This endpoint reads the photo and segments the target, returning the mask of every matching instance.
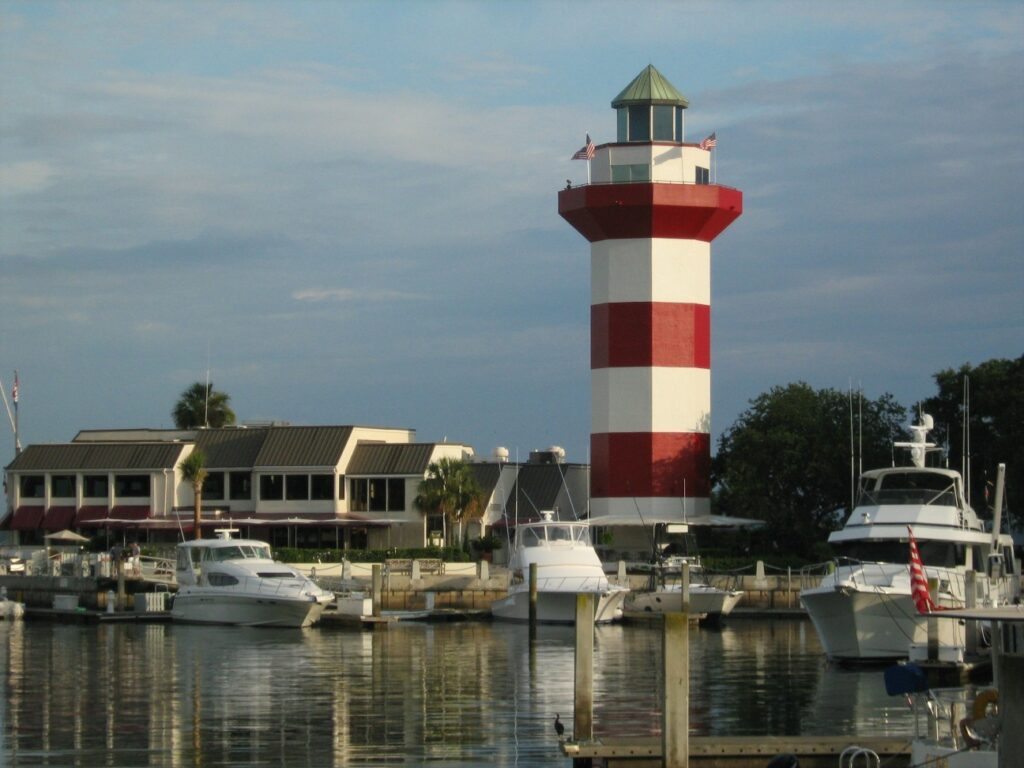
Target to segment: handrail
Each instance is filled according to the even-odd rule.
[[[611,181],[593,181],[575,184],[569,187],[565,187],[563,191],[588,187],[622,185],[651,184],[679,185],[709,187],[718,187],[724,189],[735,191],[740,191],[740,189],[717,183],[700,183],[692,181],[654,180],[649,179],[647,180]]]

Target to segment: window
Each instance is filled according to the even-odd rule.
[[[682,143],[684,134],[683,131],[683,107],[675,107],[675,140]]]
[[[211,500],[223,500],[225,491],[224,472],[212,472],[207,475],[202,487],[202,495],[204,499]]]
[[[286,499],[290,501],[296,501],[300,500],[304,501],[309,499],[309,475],[290,475],[285,476],[285,489]]]
[[[239,583],[237,578],[229,574],[218,572],[213,572],[208,574],[208,581],[211,586],[216,586],[220,587],[233,586]]]
[[[383,512],[388,510],[387,501],[387,480],[384,478],[371,478],[368,480],[369,486],[369,510],[376,512]]]
[[[626,107],[619,107],[617,110],[617,142],[624,142],[628,141],[628,111]]]
[[[387,489],[388,499],[387,506],[389,511],[404,511],[405,507],[405,480],[402,478],[388,478]]]
[[[45,494],[44,475],[25,475],[20,477],[20,495],[24,498],[44,498]]]
[[[368,507],[368,486],[366,478],[360,478],[349,481],[352,483],[351,493],[352,498],[351,505],[351,511],[367,511]]]
[[[613,183],[645,182],[650,180],[650,166],[646,164],[611,165],[612,179]]]
[[[261,500],[282,500],[284,488],[284,476],[279,474],[266,474],[260,476],[259,494]]]
[[[310,475],[310,499],[315,500],[331,500],[333,497],[333,485],[334,479],[333,475],[322,474]]]
[[[650,107],[647,105],[628,106],[629,114],[628,120],[629,124],[629,134],[628,141],[633,142],[650,141]]]
[[[341,500],[345,499],[346,480],[344,475],[339,475],[338,480],[338,499]]]
[[[658,141],[673,141],[674,138],[673,133],[674,124],[673,115],[675,108],[670,105],[656,105],[653,107],[654,129],[654,139]]]
[[[115,475],[115,496],[125,498],[150,498],[150,475]]]
[[[84,497],[93,498],[108,498],[108,477],[105,475],[85,475],[83,478],[83,493]]]
[[[229,491],[231,500],[250,500],[252,497],[252,478],[250,473],[244,472],[231,472],[229,476]]]
[[[703,184],[705,185],[710,183],[710,173],[708,168],[696,166],[695,171],[695,180],[697,184]]]
[[[74,498],[76,495],[76,477],[73,475],[55,475],[51,477],[51,496],[59,498]]]

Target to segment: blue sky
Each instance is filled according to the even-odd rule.
[[[610,100],[649,62],[689,98],[688,140],[718,132],[717,179],[745,191],[745,213],[712,247],[713,438],[761,392],[796,380],[843,389],[852,381],[873,398],[890,391],[905,405],[933,393],[935,371],[1024,352],[1024,7],[1021,3],[619,2],[482,2],[18,3],[0,5],[0,378],[9,393],[13,368],[20,372],[22,442],[64,442],[82,428],[171,426],[170,410],[181,391],[210,372],[243,422],[273,419],[299,424],[370,424],[416,428],[420,440],[466,441],[484,455],[500,444],[516,454],[558,443],[573,461],[589,459],[589,246],[557,214],[556,195],[567,179],[586,180],[585,164],[568,160],[588,131],[598,143],[615,138]],[[13,439],[0,430],[0,460],[13,458]]]

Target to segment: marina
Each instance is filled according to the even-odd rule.
[[[533,645],[526,626],[476,621],[448,623],[397,622],[385,632],[333,630],[327,624],[302,630],[167,624],[106,624],[87,626],[31,621],[0,623],[0,665],[6,689],[1,760],[20,765],[75,765],[202,764],[235,765],[306,764],[364,765],[429,764],[457,768],[479,765],[568,766],[552,726],[556,713],[572,725],[574,637],[573,627],[539,625]],[[880,670],[845,670],[827,665],[812,626],[805,620],[731,620],[723,629],[691,629],[691,731],[694,737],[795,736],[908,737],[913,715],[903,698],[886,695]],[[598,625],[594,635],[594,731],[596,737],[653,738],[660,732],[661,630],[647,625]]]

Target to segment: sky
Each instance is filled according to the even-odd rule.
[[[21,443],[68,442],[80,429],[173,427],[170,411],[182,391],[209,375],[243,423],[354,424],[414,428],[420,442],[464,442],[485,456],[501,445],[520,458],[534,449],[560,444],[571,461],[589,461],[589,244],[557,215],[557,193],[567,181],[586,182],[586,163],[569,160],[588,132],[598,144],[616,139],[612,99],[649,63],[688,97],[687,141],[717,132],[716,181],[744,191],[744,213],[712,246],[712,441],[764,391],[799,380],[820,388],[861,387],[870,399],[889,392],[906,406],[935,393],[935,372],[1024,353],[1024,4],[1017,2],[302,2],[0,2],[0,7],[0,378],[7,395],[18,370]],[[13,459],[13,435],[0,423],[0,462]]]

